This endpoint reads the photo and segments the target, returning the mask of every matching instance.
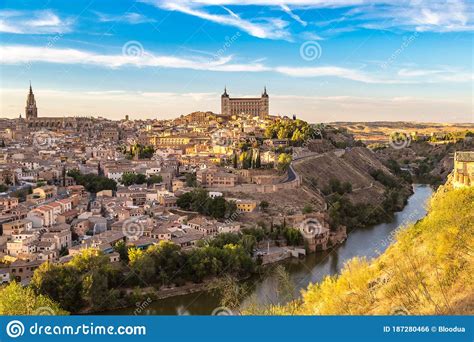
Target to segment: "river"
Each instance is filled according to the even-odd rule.
[[[392,243],[394,232],[399,228],[423,218],[426,214],[426,204],[433,192],[430,186],[424,185],[414,185],[414,194],[408,199],[408,203],[402,211],[395,214],[392,221],[361,229],[356,229],[350,233],[346,241],[341,245],[332,250],[321,253],[311,254],[302,260],[293,259],[282,263],[287,270],[298,292],[310,283],[319,282],[327,275],[338,274],[342,269],[346,261],[356,256],[371,259],[384,252],[387,247]],[[197,293],[172,297],[155,301],[141,307],[140,314],[149,315],[177,315],[181,314],[200,315],[210,315],[215,308],[220,306],[218,297],[214,292],[203,291]],[[244,304],[257,300],[259,304],[277,303],[276,286],[277,282],[275,277],[270,274],[266,276],[256,277],[248,281],[252,291],[251,299],[244,300]],[[136,308],[119,309],[105,312],[102,314],[115,315],[130,315],[136,313]]]

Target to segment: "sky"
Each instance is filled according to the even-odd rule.
[[[36,97],[39,116],[99,116],[118,120],[128,114],[131,119],[170,118],[200,110],[220,113],[220,97],[225,86],[231,97],[259,96],[266,85],[270,100],[270,113],[274,115],[293,115],[311,122],[360,121],[474,122],[473,101],[473,54],[474,2],[457,0],[399,0],[395,1],[329,0],[101,0],[72,1],[54,0],[0,0],[0,117],[13,118],[23,113],[30,80]]]

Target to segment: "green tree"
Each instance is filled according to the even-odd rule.
[[[233,312],[239,312],[239,309],[242,302],[248,295],[250,290],[246,284],[240,284],[236,278],[230,275],[227,275],[213,282],[211,288],[215,291],[219,293],[220,301],[221,306],[229,309]]]
[[[159,183],[162,183],[163,181],[163,177],[160,175],[152,175],[150,176],[149,176],[146,182],[147,182],[147,186],[148,185]]]
[[[128,186],[135,184],[143,184],[147,182],[147,180],[146,176],[142,174],[138,174],[131,172],[127,172],[122,175],[122,176],[120,181],[123,185]]]
[[[284,231],[284,236],[286,240],[288,245],[293,246],[301,245],[303,242],[303,238],[300,231],[298,229],[292,228],[286,228]]]
[[[197,184],[196,175],[191,173],[187,173],[185,176],[186,182],[186,186],[189,187],[197,187]]]
[[[82,308],[84,304],[82,297],[82,281],[80,272],[73,266],[67,264],[65,265],[48,262],[44,263],[35,271],[31,281],[31,287],[37,295],[44,295],[61,304],[63,308],[71,312],[76,312]]]
[[[81,174],[79,170],[76,169],[67,171],[68,176],[73,178],[77,184],[84,186],[86,190],[92,193],[96,193],[105,190],[111,190],[116,191],[117,185],[115,181],[111,179],[105,177],[92,174],[84,174],[86,175]]]
[[[211,216],[215,218],[220,218],[231,217],[237,209],[236,204],[231,201],[227,201],[222,197],[210,198],[207,191],[201,188],[197,188],[180,196],[177,201],[177,205],[183,210],[194,211],[198,212],[204,215]]]
[[[233,156],[233,168],[236,169],[238,168],[238,157],[236,153],[234,153]]]
[[[109,291],[108,276],[100,269],[92,269],[91,271],[84,275],[83,282],[83,297],[89,304],[93,309],[102,309],[107,308],[114,304],[115,297],[113,296],[115,292]]]
[[[48,314],[62,315],[66,315],[69,313],[60,307],[58,303],[43,295],[37,295],[32,288],[24,287],[16,282],[12,282],[6,286],[0,288],[0,315],[4,316],[9,315],[32,315],[45,314],[46,309]]]
[[[262,200],[259,205],[259,207],[262,211],[266,211],[268,209],[269,205],[269,203],[267,201],[263,200]]]
[[[258,151],[255,163],[255,168],[259,169],[260,167],[261,169],[261,160],[260,151]]]
[[[138,152],[140,160],[141,159],[150,159],[154,154],[155,150],[153,146],[145,146],[147,147],[141,147]]]
[[[152,283],[156,281],[155,270],[155,262],[151,255],[143,250],[134,248],[135,249],[129,249],[128,253],[129,259],[129,264],[133,272],[136,276],[136,280],[138,284],[143,286],[147,286],[147,284]]]
[[[128,255],[128,248],[126,244],[123,240],[119,240],[113,247],[115,252],[119,253],[121,261],[128,263],[129,260]]]
[[[283,171],[287,170],[292,160],[292,156],[286,153],[281,153],[278,157],[278,159],[277,166],[279,170]]]
[[[241,230],[243,235],[251,235],[255,237],[258,242],[262,241],[265,236],[265,233],[263,229],[259,227],[253,227],[249,228],[244,228]]]

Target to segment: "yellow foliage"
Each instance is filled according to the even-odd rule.
[[[356,258],[348,262],[339,276],[327,277],[319,284],[311,284],[302,294],[302,299],[283,306],[275,306],[265,310],[264,314],[285,315],[291,314],[316,315],[354,315],[359,314],[376,315],[395,314],[401,312],[424,315],[439,314],[474,314],[473,260],[474,238],[474,188],[454,190],[445,188],[440,189],[432,198],[428,215],[423,220],[401,230],[396,237],[396,242],[391,246],[378,258],[370,262]]]

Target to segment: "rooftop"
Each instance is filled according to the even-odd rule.
[[[455,153],[455,159],[456,161],[467,162],[474,162],[474,151],[459,151]]]

